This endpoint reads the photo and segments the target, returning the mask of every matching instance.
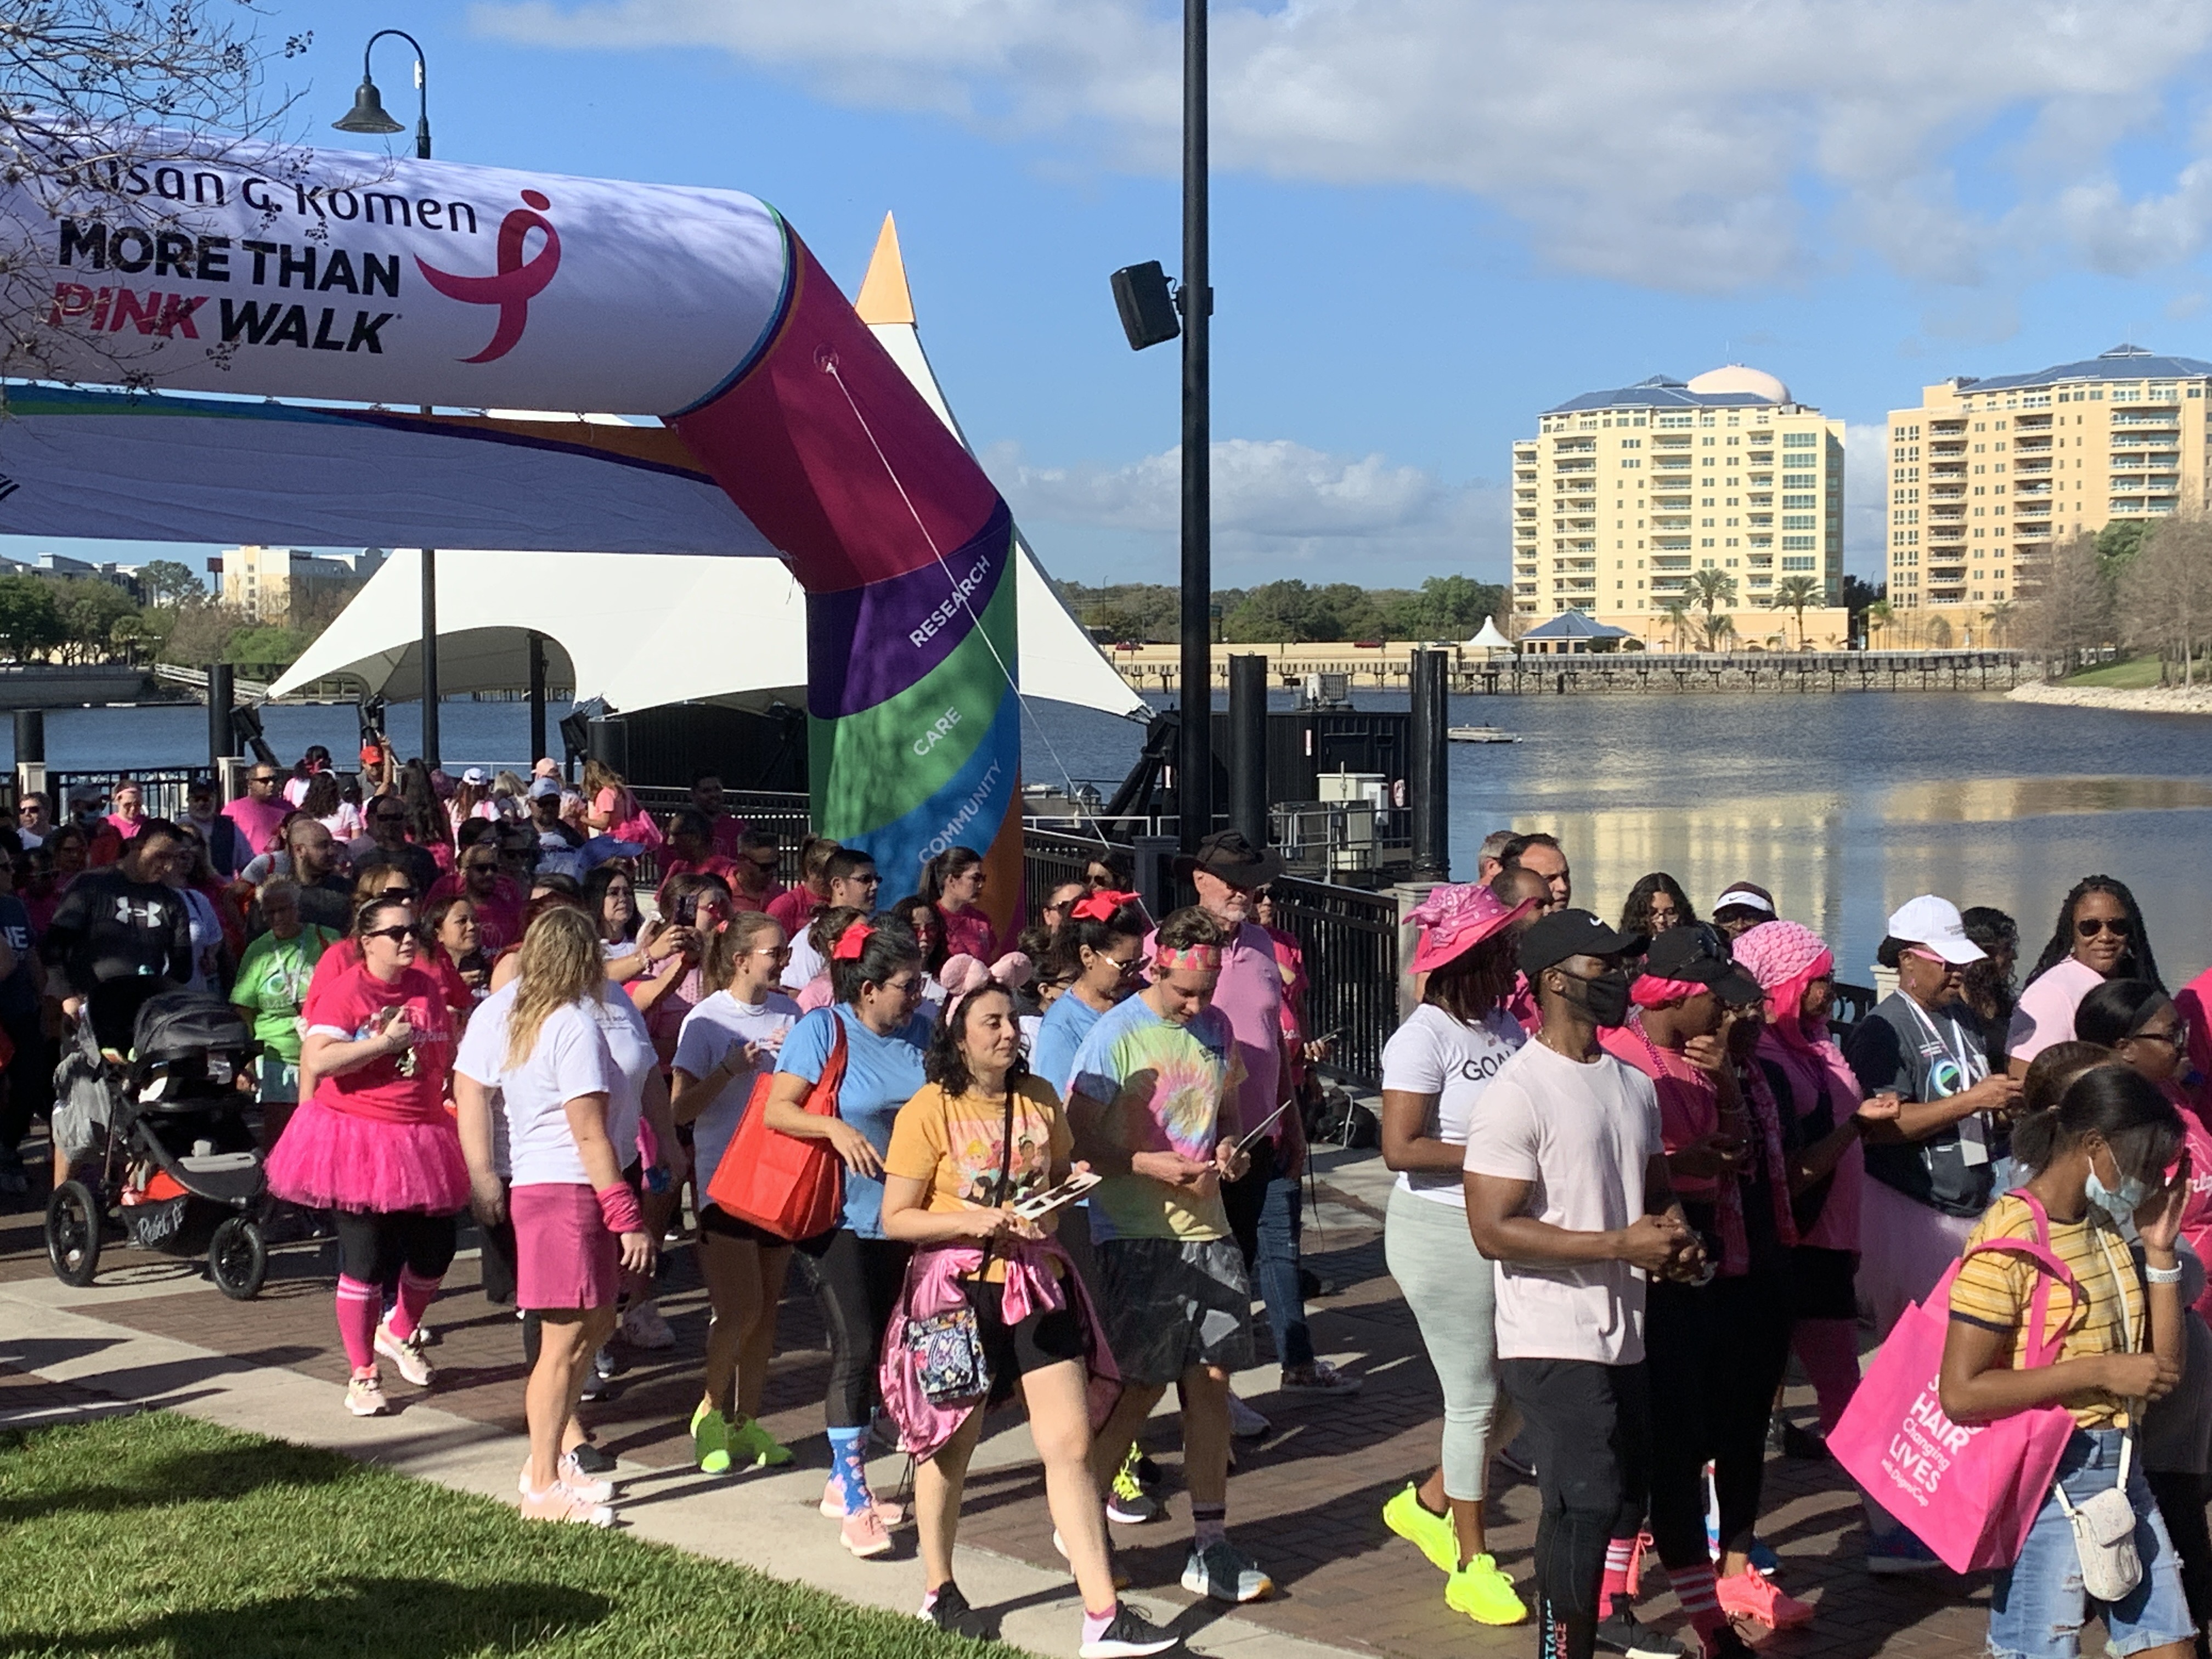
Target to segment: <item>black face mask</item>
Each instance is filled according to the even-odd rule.
[[[1619,1027],[1626,1023],[1631,1005],[1632,976],[1626,969],[1615,969],[1589,978],[1563,972],[1563,976],[1582,989],[1569,995],[1597,1025],[1602,1028]]]

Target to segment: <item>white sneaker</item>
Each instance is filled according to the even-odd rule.
[[[394,1334],[386,1322],[380,1322],[374,1335],[374,1352],[390,1360],[404,1380],[417,1387],[429,1388],[435,1380],[435,1370],[421,1353],[418,1339],[420,1333],[404,1340]]]
[[[1264,1437],[1273,1431],[1270,1420],[1244,1402],[1231,1391],[1228,1395],[1228,1408],[1232,1436],[1241,1439],[1255,1439]]]
[[[677,1345],[674,1333],[653,1302],[635,1303],[622,1317],[618,1333],[622,1340],[632,1346],[647,1350],[667,1350]]]
[[[349,1379],[345,1397],[345,1405],[349,1412],[358,1417],[377,1417],[389,1414],[390,1407],[382,1390],[378,1373],[373,1368],[367,1371],[354,1374]]]

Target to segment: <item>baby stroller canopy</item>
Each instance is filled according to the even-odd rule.
[[[199,1056],[212,1049],[244,1050],[252,1048],[254,1040],[242,1018],[228,1003],[208,993],[181,989],[161,991],[144,1002],[137,1017],[134,1043],[135,1056],[141,1063]]]

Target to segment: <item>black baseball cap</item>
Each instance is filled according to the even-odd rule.
[[[1644,971],[1654,978],[1692,982],[1710,988],[1726,1004],[1738,1006],[1759,1001],[1763,994],[1756,980],[1734,961],[1729,943],[1718,930],[1707,924],[1695,923],[1670,928],[1652,937],[1646,955]]]
[[[1644,945],[1644,935],[1618,932],[1586,910],[1568,908],[1543,916],[1522,933],[1518,948],[1518,966],[1532,981],[1544,970],[1571,957],[1584,954],[1601,957],[1639,951]]]

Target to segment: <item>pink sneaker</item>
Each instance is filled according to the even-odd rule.
[[[1717,1587],[1720,1606],[1729,1617],[1751,1619],[1776,1630],[1796,1628],[1812,1622],[1816,1611],[1812,1606],[1784,1593],[1755,1567],[1747,1566],[1740,1573],[1718,1578]]]
[[[840,1542],[858,1558],[866,1559],[889,1553],[894,1546],[877,1506],[872,1506],[842,1518]]]
[[[558,1481],[544,1492],[532,1492],[525,1483],[521,1490],[520,1511],[524,1518],[540,1521],[583,1524],[603,1528],[611,1526],[615,1513],[610,1506],[587,1503]]]
[[[823,1494],[819,1506],[821,1514],[826,1518],[842,1521],[846,1517],[842,1498],[834,1476],[826,1482]],[[874,1509],[886,1528],[896,1528],[904,1520],[905,1512],[902,1504],[878,1498],[872,1499]]]

